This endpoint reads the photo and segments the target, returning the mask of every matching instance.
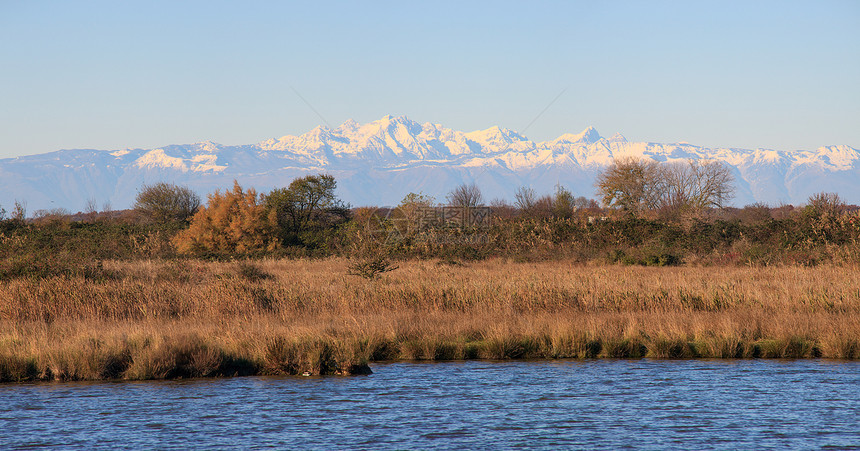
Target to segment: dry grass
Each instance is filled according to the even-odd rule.
[[[523,263],[495,260],[456,266],[423,260],[400,263],[399,269],[372,280],[348,275],[347,259],[320,260],[269,260],[235,263],[177,261],[104,262],[106,278],[17,279],[0,283],[0,380],[135,379],[260,374],[324,374],[361,372],[368,361],[402,359],[653,357],[658,358],[860,358],[860,270],[846,266],[742,268],[586,266],[561,262]]]

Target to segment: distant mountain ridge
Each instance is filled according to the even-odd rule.
[[[844,145],[822,147],[811,151],[782,151],[763,149],[707,148],[686,143],[628,142],[620,133],[605,139],[591,126],[577,134],[564,134],[552,141],[534,142],[512,130],[496,127],[474,132],[462,132],[431,123],[420,124],[405,117],[388,116],[362,125],[350,119],[334,129],[321,126],[299,136],[285,136],[248,145],[228,146],[207,142],[146,149],[107,150],[75,149],[0,160],[0,205],[8,210],[15,200],[24,201],[29,211],[62,207],[72,211],[82,210],[90,199],[100,206],[109,201],[114,209],[129,208],[143,183],[170,182],[187,185],[202,195],[231,187],[233,180],[262,192],[287,185],[293,178],[311,173],[326,172],[337,177],[339,197],[353,205],[395,205],[408,192],[422,192],[443,201],[445,194],[461,183],[477,183],[487,199],[501,198],[511,200],[518,186],[531,186],[539,193],[551,193],[559,183],[577,195],[595,198],[594,177],[616,157],[632,155],[663,161],[691,159],[719,159],[731,166],[736,178],[735,206],[756,202],[801,204],[814,192],[835,191],[848,202],[860,204],[860,150]]]

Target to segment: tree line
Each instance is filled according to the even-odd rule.
[[[186,188],[162,183],[144,187],[138,194],[134,209],[152,221],[176,220],[189,222],[189,226],[173,237],[173,244],[182,253],[207,254],[266,252],[282,247],[326,248],[339,235],[348,232],[358,233],[374,212],[351,208],[336,196],[336,181],[332,175],[320,174],[298,177],[287,186],[262,194],[234,183],[232,190],[210,194],[204,207],[197,195]],[[734,194],[734,178],[728,166],[721,162],[709,160],[691,160],[680,162],[661,162],[633,157],[619,158],[597,174],[595,186],[601,202],[575,195],[560,185],[552,195],[539,196],[531,187],[519,187],[512,205],[501,199],[489,202],[496,219],[572,219],[579,216],[658,220],[673,222],[702,220],[724,210]],[[464,184],[454,188],[445,198],[446,206],[482,207],[486,202],[479,187],[474,184]],[[421,193],[408,193],[396,209],[401,218],[413,220],[419,209],[436,206],[436,199]],[[834,212],[845,206],[835,193],[820,193],[810,198],[809,204],[812,209]],[[755,204],[743,210],[755,210]]]
[[[599,173],[596,184],[599,200],[578,196],[558,185],[554,193],[539,195],[531,187],[518,188],[512,203],[498,199],[487,201],[476,184],[457,185],[441,202],[423,193],[408,193],[395,209],[353,208],[337,197],[335,177],[323,173],[293,179],[290,184],[263,194],[234,182],[232,189],[210,193],[205,201],[187,187],[164,183],[143,186],[139,191],[132,211],[121,212],[126,219],[117,219],[117,214],[81,217],[46,215],[25,220],[22,206],[17,204],[11,215],[0,209],[0,259],[21,271],[66,255],[73,270],[74,258],[94,261],[111,258],[192,256],[218,258],[241,256],[305,256],[382,254],[398,257],[473,259],[496,255],[530,259],[569,257],[580,260],[600,259],[625,263],[672,264],[694,255],[731,256],[731,261],[768,262],[787,259],[791,261],[825,261],[838,251],[841,258],[860,260],[860,246],[845,248],[860,241],[860,219],[857,214],[842,214],[851,209],[834,193],[817,193],[801,208],[755,204],[740,208],[726,206],[733,193],[733,178],[725,165],[709,161],[666,163],[622,157]],[[417,221],[426,210],[441,205],[468,207],[490,206],[493,226],[479,230],[417,227]]]

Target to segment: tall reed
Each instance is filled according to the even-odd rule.
[[[590,266],[566,262],[517,263],[501,259],[455,265],[434,261],[405,261],[395,270],[372,280],[348,275],[350,262],[344,259],[319,260],[271,260],[236,262],[170,261],[104,262],[102,268],[109,277],[60,276],[44,278],[17,278],[0,282],[0,380],[133,379],[261,374],[346,374],[366,371],[366,362],[401,359],[469,359],[635,357],[674,358],[860,358],[860,270],[847,266],[741,268],[737,267],[682,267]]]

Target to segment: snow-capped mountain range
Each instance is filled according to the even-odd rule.
[[[753,202],[802,204],[814,192],[836,192],[849,203],[860,204],[860,150],[844,145],[823,147],[809,151],[782,151],[763,149],[707,148],[686,143],[665,144],[627,141],[620,133],[605,139],[591,126],[578,134],[565,134],[551,141],[533,142],[514,131],[497,127],[471,132],[461,132],[430,123],[421,124],[404,117],[387,116],[364,125],[350,120],[335,128],[319,127],[299,136],[286,136],[249,145],[229,146],[206,142],[149,149],[103,150],[75,149],[0,160],[0,205],[8,210],[16,200],[22,201],[30,212],[41,209],[63,208],[73,211],[83,210],[90,199],[100,207],[107,202],[115,209],[130,208],[141,185],[165,181],[188,186],[202,195],[231,188],[234,178],[244,187],[254,187],[260,192],[287,185],[297,176],[324,172],[336,176],[339,197],[354,206],[375,205],[396,205],[408,192],[422,192],[443,201],[446,193],[461,183],[477,183],[487,200],[499,198],[511,201],[518,186],[530,186],[540,194],[551,194],[559,184],[578,196],[595,197],[594,181],[596,174],[616,157],[632,155],[663,161],[694,159],[718,159],[730,165],[736,178],[736,194],[733,204],[739,207]]]

